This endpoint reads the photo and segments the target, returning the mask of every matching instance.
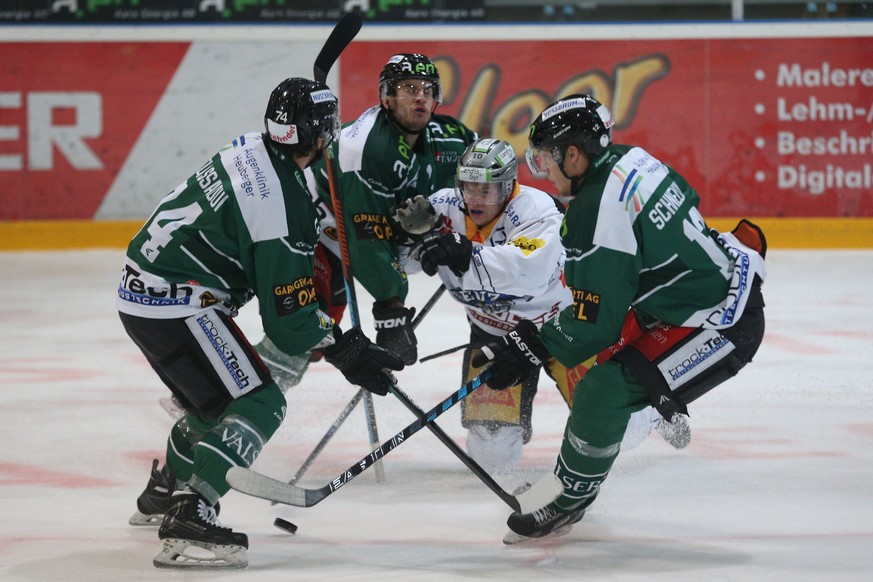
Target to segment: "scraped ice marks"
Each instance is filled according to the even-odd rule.
[[[801,338],[769,332],[767,331],[760,349],[777,349],[794,354],[802,355],[829,354],[840,353],[841,351],[831,338],[821,338],[821,341],[816,341],[815,336],[806,335]]]
[[[4,382],[12,385],[18,383],[38,384],[58,382],[88,380],[98,377],[99,373],[92,369],[85,369],[70,367],[66,358],[0,358],[0,366],[4,371]]]
[[[778,460],[804,458],[833,458],[849,456],[850,452],[833,448],[829,449],[822,448],[804,447],[800,439],[785,438],[780,432],[766,427],[737,425],[728,429],[706,429],[696,430],[689,451],[699,456],[711,459],[730,460]]]
[[[35,465],[0,462],[0,486],[29,485],[55,486],[69,488],[115,487],[124,484],[117,481],[69,472],[51,470]]]

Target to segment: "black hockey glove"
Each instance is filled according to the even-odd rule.
[[[461,277],[469,268],[473,250],[473,244],[464,236],[456,232],[444,235],[430,234],[425,235],[413,248],[410,256],[420,262],[425,273],[431,276],[435,275],[439,266],[448,266],[456,276]]]
[[[487,344],[481,348],[481,352],[472,359],[472,366],[480,367],[492,361],[495,374],[488,384],[492,389],[501,390],[514,386],[529,375],[548,359],[550,355],[539,339],[537,327],[530,320],[522,320],[512,331],[498,340]]]
[[[334,328],[334,334],[337,339],[335,344],[324,349],[325,360],[339,369],[350,383],[361,387],[377,395],[386,395],[393,384],[393,377],[389,370],[401,370],[405,367],[402,361],[382,348],[372,343],[359,328],[355,328],[343,334],[338,328]]]
[[[416,308],[394,307],[388,306],[386,302],[376,301],[373,306],[374,326],[377,332],[376,339],[377,344],[402,360],[405,365],[413,365],[417,360],[417,340],[413,330],[412,323]]]

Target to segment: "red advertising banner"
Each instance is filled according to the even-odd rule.
[[[681,172],[700,191],[706,216],[873,217],[873,41],[866,38],[790,38],[662,40],[381,42],[356,40],[344,52],[339,70],[343,120],[350,121],[378,101],[377,77],[384,63],[396,52],[422,52],[432,57],[440,68],[445,97],[439,111],[455,115],[482,135],[508,139],[522,155],[530,122],[552,99],[576,92],[588,92],[609,106],[616,120],[615,141],[640,145]],[[89,219],[111,199],[109,217],[144,218],[156,200],[140,205],[139,200],[162,195],[183,169],[158,175],[163,160],[179,158],[178,152],[218,146],[195,143],[198,127],[186,110],[201,95],[215,112],[255,109],[255,120],[267,95],[252,90],[266,72],[255,62],[232,88],[224,87],[227,63],[248,62],[253,47],[237,45],[215,57],[218,44],[204,43],[199,61],[189,63],[191,42],[9,42],[0,46],[0,220]],[[548,182],[533,182],[525,168],[521,180],[549,191]],[[176,94],[172,106],[157,108],[159,101]],[[177,92],[167,91],[172,78],[184,85]],[[252,129],[248,126],[227,128],[228,132]]]
[[[4,184],[0,192],[0,220],[58,218],[92,218],[118,173],[191,43],[76,43],[0,43],[0,173]]]
[[[588,93],[610,107],[616,120],[615,142],[639,145],[682,173],[703,197],[702,210],[709,216],[781,216],[814,217],[873,216],[873,62],[873,38],[818,38],[810,39],[732,39],[572,41],[353,42],[342,56],[341,101],[343,119],[348,122],[378,101],[377,79],[382,66],[393,53],[420,52],[429,55],[439,66],[445,97],[439,111],[456,116],[482,135],[508,140],[522,156],[530,122],[551,100],[574,92]],[[549,183],[534,182],[525,169],[521,179],[549,191]]]

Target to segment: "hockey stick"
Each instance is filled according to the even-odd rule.
[[[421,363],[447,355],[468,347],[469,347],[470,343],[464,344],[435,353],[428,356],[422,357],[418,362]]]
[[[328,73],[343,51],[351,42],[362,27],[362,21],[358,13],[349,13],[344,15],[337,23],[314,61],[313,72],[315,81],[326,83]]]
[[[358,404],[363,396],[360,390],[347,405],[340,414],[316,446],[297,471],[288,482],[293,485],[300,479],[344,422],[351,412]],[[413,320],[411,325],[413,330],[417,328],[425,316],[433,307],[445,291],[445,286],[441,285],[432,296]]]
[[[334,174],[332,149],[328,147],[325,151],[325,165],[333,206],[341,254],[341,262],[348,300],[348,305],[353,327],[360,328],[360,317],[349,252],[347,234],[345,227],[340,189],[338,183],[338,178]],[[363,396],[369,436],[371,447],[375,450],[379,445],[378,429],[376,423],[374,406],[371,393],[362,388],[360,391]],[[376,462],[376,482],[384,482],[384,468],[380,462]]]
[[[315,60],[313,67],[314,80],[324,83],[330,70],[343,51],[351,42],[362,27],[362,20],[357,13],[347,13],[338,21]],[[347,245],[344,241],[345,235],[342,216],[336,217],[337,229],[340,234],[340,243],[342,254],[343,273],[346,281],[346,290],[349,300],[350,315],[354,327],[360,327],[355,293],[350,281],[351,272],[347,267]],[[362,388],[353,400],[364,399],[369,438],[372,448],[378,446],[378,432],[371,394]],[[337,212],[337,190],[333,176],[330,148],[327,148],[325,158],[329,184],[335,212]],[[384,470],[380,463],[376,470],[376,478],[378,482],[384,482]],[[350,411],[355,407],[351,402],[346,408]],[[341,415],[342,420],[338,421],[340,425],[346,419]],[[325,444],[331,438],[326,436]]]
[[[411,323],[413,331],[417,328],[421,321],[430,311],[444,293],[446,290],[446,286],[441,284],[431,297],[421,309]]]
[[[289,505],[301,507],[312,507],[360,474],[425,426],[430,426],[436,418],[489,380],[493,375],[493,371],[489,369],[484,371],[427,413],[420,416],[415,421],[339,475],[326,485],[317,489],[306,489],[277,480],[243,467],[231,467],[226,476],[227,483],[234,489],[249,495]]]
[[[292,485],[298,481],[308,469],[333,436],[338,430],[363,397],[363,390],[360,390],[346,406],[334,422],[297,471],[291,478],[288,483]]]
[[[429,422],[426,427],[490,489],[514,511],[520,511],[520,506],[516,497],[507,492],[474,460],[462,449],[434,422]],[[408,409],[420,417],[425,414],[394,382],[390,390]],[[487,383],[493,373],[490,369],[476,377],[483,383]]]

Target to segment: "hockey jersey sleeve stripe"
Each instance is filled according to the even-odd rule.
[[[205,272],[214,277],[222,284],[225,289],[232,289],[231,285],[223,278],[206,267],[202,262],[183,246],[179,249],[184,253]]]
[[[214,252],[218,255],[222,257],[235,265],[242,271],[243,267],[241,263],[237,260],[230,256],[222,252],[211,243],[203,233],[202,231],[198,231],[198,235],[207,246]]]

